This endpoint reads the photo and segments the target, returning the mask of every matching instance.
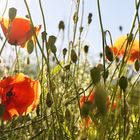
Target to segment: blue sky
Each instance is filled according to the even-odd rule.
[[[134,0],[100,0],[103,23],[104,29],[108,30],[112,33],[113,40],[115,39],[121,34],[118,28],[121,24],[123,27],[123,34],[127,34],[129,32],[131,25],[132,20],[135,12],[135,7]],[[47,28],[48,35],[53,35],[51,34],[57,35],[58,31],[58,24],[60,20],[64,20],[66,24],[66,29],[67,27],[71,8],[72,0],[42,0],[43,6],[45,13]],[[87,37],[85,43],[89,45],[90,47],[90,57],[94,62],[94,58],[96,61],[98,55],[101,50],[101,34],[98,17],[97,6],[96,0],[85,0],[85,6],[84,19],[83,26],[86,26],[86,22],[87,18],[89,12],[93,13],[93,20],[91,25],[90,25]],[[40,15],[40,11],[38,3],[38,0],[27,0],[32,14],[33,19],[35,24],[39,24],[42,20]],[[17,8],[18,12],[17,15],[20,16],[24,16],[27,14],[26,9],[24,4],[24,0],[9,0],[8,4],[8,8],[13,7]],[[4,6],[6,0],[0,0],[0,9],[1,9],[3,9],[3,4]],[[73,29],[72,22],[71,23],[71,33],[73,33]],[[65,40],[67,43],[67,32],[65,35]],[[74,10],[74,5],[73,7],[73,12]],[[7,16],[7,13],[4,15]],[[2,10],[0,12],[1,15]]]

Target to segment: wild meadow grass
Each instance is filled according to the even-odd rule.
[[[90,46],[84,43],[86,35],[92,22],[93,15],[90,12],[87,18],[87,28],[83,26],[83,14],[79,14],[79,10],[86,0],[74,0],[75,8],[71,15],[69,24],[73,25],[73,30],[69,29],[69,34],[71,31],[72,37],[70,35],[68,45],[59,52],[58,51],[56,43],[58,37],[54,35],[48,36],[46,24],[46,19],[42,5],[42,1],[39,0],[39,5],[42,17],[41,25],[41,29],[35,25],[32,19],[32,14],[28,6],[28,1],[24,0],[25,5],[28,13],[27,20],[30,24],[30,31],[24,38],[19,36],[26,31],[22,29],[18,29],[18,24],[21,24],[22,19],[16,22],[16,9],[12,7],[9,10],[9,24],[6,35],[4,30],[3,40],[0,49],[1,62],[0,65],[0,75],[1,79],[0,86],[0,139],[5,140],[30,140],[34,139],[49,140],[95,140],[113,140],[140,140],[140,83],[139,79],[140,75],[139,71],[140,67],[140,42],[135,38],[140,38],[139,19],[139,9],[140,1],[135,1],[135,12],[131,28],[127,35],[123,35],[114,42],[112,40],[111,32],[103,27],[102,15],[102,9],[100,9],[100,0],[97,0],[98,14],[102,40],[102,51],[99,56],[101,61],[91,66],[91,61],[88,56]],[[26,81],[23,86],[16,91],[17,82],[4,85],[3,81],[6,77],[11,76],[15,79],[14,75],[22,73],[30,77],[27,81],[30,81],[30,78],[38,80],[42,91],[30,91],[33,87],[27,88]],[[23,101],[31,94],[38,96],[40,96],[39,100],[30,111],[27,111],[30,105],[28,105],[24,111],[21,111],[19,105],[15,103],[13,108],[17,110],[17,113],[12,116],[8,107],[10,103],[15,101],[21,95],[20,90],[24,92]],[[64,21],[60,21],[58,25],[58,29],[63,34],[66,29]],[[4,115],[7,110],[10,115],[10,119],[5,119]],[[11,50],[9,56],[4,57],[3,53],[6,53],[7,49]],[[18,40],[14,39],[9,35],[13,33]],[[10,91],[5,89],[11,86]],[[13,88],[15,88],[15,94],[12,92]],[[1,27],[6,24],[1,22]],[[17,26],[14,28],[14,21]],[[18,80],[22,83],[22,79]],[[4,94],[7,97],[3,98]],[[7,79],[4,81],[7,83]]]

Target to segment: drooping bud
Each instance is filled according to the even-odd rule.
[[[113,60],[113,53],[110,47],[107,45],[105,48],[106,57],[111,63]]]

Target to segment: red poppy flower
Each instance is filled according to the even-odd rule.
[[[32,80],[28,77],[21,73],[11,77],[13,76],[10,76],[0,81],[0,92],[1,104],[4,105],[5,109],[5,111],[2,117],[2,119],[7,120],[9,120],[15,116],[25,115],[27,114],[36,108],[39,102],[40,94],[41,90],[40,85],[38,80]]]
[[[136,59],[140,59],[140,52],[139,48],[140,49],[139,45],[139,41],[135,39],[131,42],[129,43],[128,44],[128,48],[130,48],[129,54],[126,54],[126,59],[128,56],[128,62],[129,64],[133,63]],[[121,36],[117,39],[116,40],[114,43],[113,48],[114,54],[118,56],[119,57],[123,56],[126,49],[128,37],[126,35],[122,35],[124,36]]]
[[[90,96],[81,96],[80,99],[80,108],[82,108],[85,102],[87,102],[92,103],[94,100],[94,96],[95,96],[93,91],[91,91],[89,95]]]
[[[34,30],[37,36],[41,28],[41,25],[37,26],[33,28],[32,29],[30,20],[26,18],[16,17],[10,25],[10,19],[7,19],[2,17],[0,20],[1,27],[5,36],[10,44],[13,45],[19,45],[23,48],[25,48],[27,46],[27,42],[32,39],[34,43],[34,46],[36,42],[33,30],[34,28]]]
[[[117,103],[114,99],[114,101],[112,105],[111,111],[115,111],[115,110],[117,107]],[[110,100],[110,96],[108,96],[107,99],[107,110],[109,111],[110,106],[111,104]]]

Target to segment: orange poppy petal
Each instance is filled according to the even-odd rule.
[[[39,103],[39,99],[41,90],[39,81],[35,80],[32,80],[28,77],[21,73],[13,77],[9,77],[1,81],[0,82],[0,88],[2,92],[1,93],[1,102],[6,106],[6,116],[5,113],[4,114],[4,119],[10,117],[7,117],[7,115],[11,117],[11,118],[15,116],[23,115],[27,114],[37,107],[38,103]],[[8,111],[9,114],[7,114]],[[10,78],[10,82],[9,80]],[[2,88],[1,86],[2,84]],[[2,89],[3,87],[3,91]]]
[[[36,46],[36,39],[34,34],[28,39],[29,40],[22,44],[21,45],[22,48],[27,48],[28,41],[31,40],[33,41],[34,46]],[[41,28],[41,25],[40,25],[38,26],[37,26],[34,28],[35,30],[36,35],[37,37]]]
[[[10,20],[5,18],[1,18],[0,23],[5,36],[6,38],[7,36],[8,42],[12,45],[20,45],[21,47],[25,47],[28,40],[32,39],[34,43],[35,42],[36,42],[34,37],[33,36],[34,33],[33,32],[31,27],[31,23],[29,19],[26,18],[16,17],[11,24],[10,26]],[[34,27],[34,29],[36,33],[37,36],[41,28],[41,25]]]

